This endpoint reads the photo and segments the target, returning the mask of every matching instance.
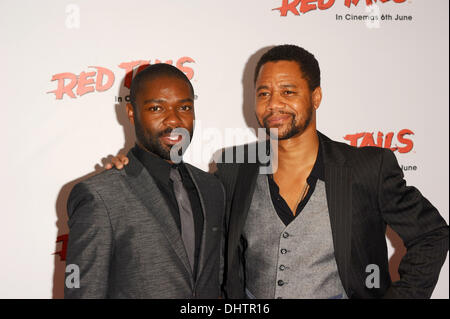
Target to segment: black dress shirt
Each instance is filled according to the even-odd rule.
[[[307,179],[307,182],[309,186],[308,192],[302,201],[298,205],[296,209],[296,214],[294,215],[292,211],[286,202],[282,197],[279,192],[279,187],[273,178],[272,175],[268,175],[268,177],[270,192],[273,205],[279,217],[286,226],[295,219],[295,217],[299,215],[306,205],[313,193],[318,179],[324,181],[324,167],[321,146],[319,142],[319,147],[318,152],[315,163],[311,172]]]
[[[181,223],[178,205],[173,189],[173,184],[169,176],[171,168],[175,168],[178,167],[182,180],[183,185],[189,197],[191,205],[194,220],[195,238],[195,250],[194,279],[197,272],[198,263],[198,259],[200,252],[203,229],[204,217],[198,192],[183,162],[179,164],[171,164],[166,161],[155,154],[147,151],[137,145],[131,150],[137,159],[142,163],[149,173],[155,180],[158,187],[162,193],[178,228],[181,234]]]

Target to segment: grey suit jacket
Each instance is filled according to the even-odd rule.
[[[114,169],[101,173],[78,184],[72,189],[68,202],[69,229],[70,227],[67,256],[67,265],[74,264],[79,267],[80,281],[80,288],[69,288],[65,284],[65,298],[216,298],[220,296],[222,225],[225,208],[225,196],[223,187],[217,178],[190,165],[186,166],[198,191],[204,215],[204,225],[197,277],[195,283],[180,233],[165,201],[154,180],[138,159],[130,151],[127,155],[130,161],[123,171]]]

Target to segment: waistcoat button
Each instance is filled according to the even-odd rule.
[[[284,232],[282,236],[284,237],[282,238],[288,238],[289,237],[289,233],[285,232],[285,234]]]
[[[282,280],[278,280],[277,284],[278,282],[278,286],[283,286],[284,285],[284,281]]]
[[[287,252],[287,250],[283,248],[282,250],[281,248],[281,254],[286,254]]]

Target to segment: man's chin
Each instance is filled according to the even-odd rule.
[[[283,125],[273,125],[270,127],[266,126],[264,127],[266,131],[267,135],[268,135],[272,138],[277,139],[285,139],[289,134],[291,130]]]
[[[161,145],[161,146],[158,150],[158,155],[162,158],[166,160],[171,160],[170,157],[170,153],[171,147],[169,147],[165,145]]]
[[[144,147],[150,152],[165,160],[170,160],[170,148],[160,143],[158,145],[145,143],[147,144],[143,144]]]

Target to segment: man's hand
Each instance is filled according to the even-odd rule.
[[[105,168],[106,169],[108,170],[114,167],[119,170],[129,163],[129,160],[125,155],[119,154],[117,156],[113,157],[112,156],[111,163],[106,163]]]

